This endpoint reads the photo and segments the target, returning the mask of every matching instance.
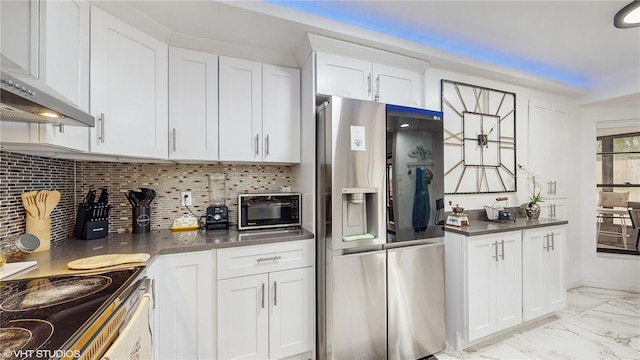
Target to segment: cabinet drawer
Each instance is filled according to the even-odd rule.
[[[312,266],[314,262],[313,243],[313,239],[308,240],[294,241],[260,245],[221,249],[218,250],[217,265],[218,279],[222,279],[250,275],[296,268]]]

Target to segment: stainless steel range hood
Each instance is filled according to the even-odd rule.
[[[95,126],[95,118],[91,115],[76,107],[52,96],[34,87],[3,72],[0,72],[1,77],[0,82],[0,120],[17,121],[36,122],[91,127]]]

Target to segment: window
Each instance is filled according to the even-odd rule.
[[[629,207],[636,209],[640,208],[640,132],[622,132],[613,130],[608,133],[604,131],[597,136],[597,151],[596,155],[597,169],[596,175],[598,192],[629,192]],[[636,229],[632,228],[632,223],[628,217],[618,215],[609,217],[601,216],[597,224],[597,252],[610,252],[639,255],[638,246],[639,237]]]

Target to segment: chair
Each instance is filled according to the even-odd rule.
[[[629,209],[628,204],[629,192],[600,192],[597,213],[597,232],[598,236],[602,235],[609,236],[622,237],[625,250],[627,247],[627,237],[629,236],[627,233],[626,219],[629,219]],[[601,226],[605,219],[609,219],[615,225],[620,225],[620,231],[601,230]],[[619,220],[619,224],[614,223],[616,219]]]
[[[640,242],[640,209],[629,209],[628,212],[629,212],[629,216],[631,220],[633,229],[638,230],[635,245],[636,250],[640,251],[640,249],[638,246]]]

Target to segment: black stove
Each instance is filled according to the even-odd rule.
[[[35,359],[64,357],[71,354],[65,353],[124,289],[128,287],[144,267],[113,271],[97,274],[40,278],[0,282],[0,342],[1,346],[0,359]]]

